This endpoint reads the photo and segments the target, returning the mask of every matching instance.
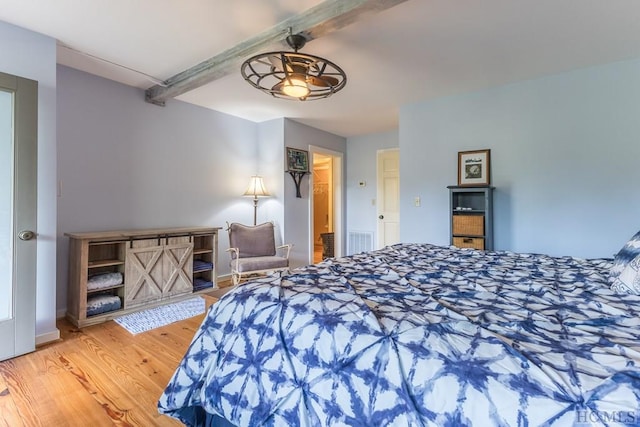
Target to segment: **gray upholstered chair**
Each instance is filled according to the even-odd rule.
[[[251,226],[235,223],[228,224],[228,231],[230,248],[227,250],[231,255],[230,265],[231,269],[233,284],[237,285],[243,279],[253,275],[265,274],[271,272],[289,271],[289,256],[292,245],[288,244],[276,247],[275,242],[275,232],[273,223],[268,222],[262,224]]]

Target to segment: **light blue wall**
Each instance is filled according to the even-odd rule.
[[[259,162],[257,145],[258,127],[255,123],[175,100],[169,101],[166,107],[159,107],[145,102],[143,91],[60,65],[58,69],[58,178],[61,184],[61,193],[58,202],[58,310],[66,308],[68,243],[65,232],[188,226],[224,226],[226,221],[253,222],[252,199],[242,196],[249,182],[249,177],[257,172]],[[220,236],[219,272],[228,274],[228,239],[224,230]]]
[[[291,146],[307,149],[310,144],[345,152],[345,139],[286,119],[280,119],[258,124],[179,101],[168,101],[166,108],[145,103],[143,91],[60,65],[58,71],[58,177],[62,186],[58,204],[58,258],[57,299],[58,315],[65,311],[68,273],[68,240],[63,233],[120,229],[192,226],[225,226],[225,222],[253,223],[253,203],[250,197],[242,197],[251,175],[261,174],[272,197],[259,200],[258,221],[274,221],[279,228],[280,239],[293,244],[292,266],[307,264],[309,203],[308,188],[303,191],[303,199],[297,199],[289,176],[284,173],[284,147]],[[219,272],[223,275],[228,274],[228,235],[223,229],[220,236]]]
[[[56,260],[56,87],[56,43],[55,39],[14,26],[0,21],[0,72],[11,74],[38,81],[38,175],[37,250],[36,279],[37,283],[36,310],[36,343],[58,338],[58,332],[55,324]]]
[[[376,201],[377,195],[376,191],[377,185],[377,152],[384,149],[397,148],[399,144],[397,131],[348,138],[347,143],[346,191],[347,195],[347,232],[372,232],[374,237],[373,242],[377,242],[377,212]],[[359,186],[360,181],[367,184],[363,187]]]
[[[257,174],[262,175],[266,187],[270,194],[269,198],[261,198],[259,202],[257,219],[258,223],[272,221],[276,227],[277,239],[277,245],[284,243],[283,229],[284,221],[284,201],[285,197],[284,190],[285,180],[283,175],[284,151],[284,119],[276,119],[267,121],[258,124],[258,138],[257,147],[259,163],[257,167]]]
[[[302,179],[301,186],[301,198],[296,197],[295,185],[292,179],[287,173],[284,182],[284,234],[286,242],[294,244],[291,255],[293,267],[310,264],[310,247],[309,224],[311,215],[310,210],[309,189],[309,176],[305,175]],[[288,119],[284,119],[284,147],[291,147],[309,151],[310,146],[321,147],[335,152],[346,153],[346,139]],[[285,175],[284,150],[281,155],[283,176]],[[343,206],[347,203],[343,200]]]
[[[631,60],[565,73],[478,92],[403,106],[400,112],[401,181],[401,240],[449,244],[448,185],[457,184],[457,151],[491,148],[492,183],[495,187],[495,249],[588,257],[612,256],[640,227],[640,201],[638,189],[638,161],[640,154],[640,60]],[[422,198],[422,208],[415,208],[410,205],[414,195]]]

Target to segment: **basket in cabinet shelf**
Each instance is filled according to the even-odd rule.
[[[484,215],[453,215],[453,235],[479,236],[484,236]]]
[[[479,250],[485,250],[485,241],[483,238],[471,237],[453,237],[453,243],[455,247],[462,248],[471,248]]]

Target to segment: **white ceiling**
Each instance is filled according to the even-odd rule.
[[[327,99],[303,102],[274,99],[245,83],[238,72],[182,95],[177,99],[258,122],[275,118],[286,117],[346,137],[397,129],[399,107],[408,103],[490,87],[603,63],[640,57],[640,0],[409,0],[307,44],[302,51],[330,59],[346,71],[349,79],[344,90]],[[86,53],[163,80],[256,35],[285,19],[318,4],[319,0],[0,0],[0,20],[48,35],[58,40],[58,63],[143,89],[154,86],[153,79],[80,53]],[[284,43],[273,48],[285,49]]]

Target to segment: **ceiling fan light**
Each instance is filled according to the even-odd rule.
[[[282,92],[286,95],[295,98],[304,98],[310,94],[310,90],[306,82],[306,79],[304,75],[294,74],[295,75],[290,75],[283,79]]]
[[[252,86],[276,98],[304,101],[327,98],[345,87],[347,79],[345,72],[336,64],[326,59],[313,55],[297,52],[305,44],[306,38],[300,34],[295,35],[291,34],[286,38],[287,42],[294,52],[276,51],[259,54],[245,60],[241,66],[242,77]]]

